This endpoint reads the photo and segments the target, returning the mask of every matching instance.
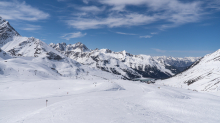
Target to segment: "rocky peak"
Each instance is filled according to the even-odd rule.
[[[68,51],[71,52],[69,51],[80,52],[89,52],[90,51],[85,45],[80,42],[79,42],[75,44],[68,44],[67,46],[67,44],[63,42],[64,43],[60,43],[56,44],[51,43],[50,46],[60,52],[64,51]]]
[[[4,20],[1,16],[0,18],[0,47],[1,47],[8,42],[12,40],[14,36],[20,36],[20,34],[10,25],[8,21]]]
[[[5,22],[7,21],[5,20],[0,16],[0,24],[4,23]]]
[[[76,42],[74,49],[77,49],[81,52],[85,52],[90,51],[86,46],[87,45],[85,45],[80,42],[78,42],[77,44]],[[80,50],[81,50],[82,51],[80,51]]]

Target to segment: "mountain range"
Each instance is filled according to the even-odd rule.
[[[58,43],[56,44],[53,43],[49,44],[50,46],[58,51],[62,54],[68,57],[77,61],[82,64],[87,65],[90,67],[95,67],[101,69],[101,70],[121,75],[122,71],[126,72],[129,78],[146,77],[161,79],[168,78],[182,71],[189,66],[199,59],[199,57],[192,57],[180,58],[161,56],[153,57],[149,55],[133,55],[124,51],[119,52],[115,52],[109,49],[99,49],[97,48],[93,50],[91,50],[88,48],[83,44],[79,42],[75,44]]]
[[[177,87],[194,90],[197,91],[216,92],[220,90],[220,49],[215,52],[204,56],[204,57],[197,61],[184,71],[168,79],[164,80],[160,81],[162,80],[157,81],[158,83],[175,87]]]
[[[40,40],[33,37],[23,37],[5,20],[0,17],[0,45],[1,51],[5,53],[13,58],[22,58],[26,57],[42,61],[38,64],[45,64],[45,60],[51,64],[47,66],[55,71],[61,75],[66,76],[74,76],[80,72],[94,73],[90,71],[96,70],[101,71],[105,73],[109,73],[114,76],[122,76],[119,78],[128,79],[139,78],[143,77],[147,77],[159,79],[165,79],[173,76],[181,72],[195,62],[200,57],[190,57],[180,58],[161,56],[139,55],[133,55],[124,51],[119,52],[115,52],[109,49],[96,49],[92,50],[88,48],[83,44],[79,42],[75,44],[71,44],[61,43],[55,44],[51,43],[49,45]],[[58,62],[60,64],[54,64]],[[64,64],[66,65],[59,65]]]

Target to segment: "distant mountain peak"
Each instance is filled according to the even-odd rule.
[[[71,51],[76,52],[89,52],[90,50],[85,46],[87,45],[82,44],[84,43],[79,42],[75,44],[68,44],[68,45],[64,42],[55,44],[53,43],[52,43],[48,45],[60,52],[70,51],[69,52]]]
[[[78,42],[74,45],[85,45],[83,43],[79,42]]]
[[[14,36],[20,36],[20,34],[10,25],[8,21],[4,20],[0,15],[0,47],[1,47],[8,42],[11,41]]]
[[[16,37],[17,36],[21,35],[9,24],[9,22],[4,19],[0,16],[0,34],[7,33],[6,31],[14,31],[12,32],[15,33]],[[7,30],[7,29],[8,29],[9,30]],[[0,35],[0,37],[1,37],[1,36]]]
[[[5,22],[7,21],[5,20],[0,16],[0,24],[4,23]]]

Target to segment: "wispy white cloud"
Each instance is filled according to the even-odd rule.
[[[37,30],[41,29],[41,26],[37,25],[36,25],[26,24],[28,25],[24,25],[26,26],[20,29],[30,31]]]
[[[201,1],[190,1],[184,2],[177,0],[96,0],[104,6],[108,6],[104,9],[106,9],[107,13],[102,13],[107,16],[87,16],[89,15],[81,16],[77,16],[70,19],[66,21],[71,27],[83,30],[90,29],[94,29],[106,27],[112,28],[117,27],[126,27],[144,25],[148,25],[159,21],[163,21],[162,25],[158,25],[159,29],[162,30],[169,28],[173,28],[185,24],[200,21],[204,15],[208,13],[204,11],[204,6],[207,6],[207,2]],[[146,11],[143,12],[132,10],[127,7],[125,7],[129,5],[130,6],[145,6]],[[92,7],[82,9],[80,10],[87,13],[91,10],[102,12],[99,7],[92,6]],[[213,8],[217,6],[212,5]],[[87,5],[88,0],[86,0]]]
[[[42,11],[27,4],[25,2],[13,1],[12,2],[0,1],[0,17],[1,15],[4,19],[11,20],[20,20],[35,21],[39,20],[46,19],[49,17],[49,14]]]
[[[116,32],[117,34],[128,35],[136,35],[138,34],[128,33],[120,32]]]
[[[218,0],[210,0],[212,1],[206,0],[208,3],[207,8],[209,8],[219,11],[220,9],[220,1]]]
[[[140,36],[140,38],[151,38],[153,36],[149,35],[144,35],[146,36]]]
[[[150,34],[154,35],[159,34],[157,32],[153,32]]]
[[[85,6],[81,7],[76,7],[74,8],[85,12],[100,12],[104,10],[106,8],[104,7],[100,8],[95,6]]]
[[[165,53],[167,51],[165,50],[158,49],[154,48],[151,48],[155,51],[161,53]]]
[[[88,4],[89,2],[89,0],[83,0],[83,3]]]
[[[62,36],[61,38],[68,40],[72,38],[76,38],[83,37],[88,34],[84,33],[84,34],[80,32],[76,32],[74,33],[68,33]]]
[[[65,21],[68,23],[68,24],[75,28],[83,30],[88,29],[95,29],[105,27],[111,27],[109,28],[118,27],[127,26],[142,25],[151,23],[156,20],[157,17],[151,16],[147,16],[142,14],[134,13],[128,13],[130,14],[125,14],[127,15],[121,14],[111,15],[107,18],[98,18],[92,19],[94,18],[88,18],[78,17],[72,20]]]

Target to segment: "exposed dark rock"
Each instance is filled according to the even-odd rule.
[[[47,55],[48,55],[47,58],[51,60],[60,60],[64,59],[60,56],[52,52],[48,52]]]

